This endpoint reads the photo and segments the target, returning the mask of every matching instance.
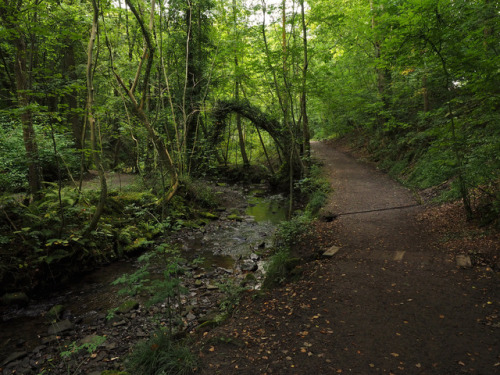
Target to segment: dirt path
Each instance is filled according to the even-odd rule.
[[[303,265],[303,279],[272,291],[260,298],[249,298],[243,302],[237,314],[226,324],[207,334],[201,355],[203,363],[202,374],[332,374],[341,373],[364,374],[500,374],[500,329],[498,323],[500,304],[497,274],[486,269],[476,268],[466,270],[457,268],[453,256],[441,249],[439,239],[419,214],[423,211],[410,192],[383,174],[324,143],[313,143],[314,156],[322,161],[334,191],[324,211],[340,215],[331,223],[317,223],[312,241],[305,240],[301,254],[312,256],[320,250],[335,245],[341,248],[333,258],[322,258]]]

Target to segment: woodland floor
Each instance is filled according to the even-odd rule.
[[[320,160],[333,189],[324,212],[339,215],[331,222],[317,221],[312,230],[297,247],[298,255],[310,261],[302,263],[302,276],[300,280],[282,286],[257,297],[251,295],[245,296],[237,311],[226,323],[205,334],[200,345],[200,374],[332,374],[341,373],[364,374],[500,374],[500,298],[498,264],[499,237],[497,232],[487,232],[464,220],[459,204],[439,206],[420,206],[412,193],[369,164],[358,161],[340,147],[321,143],[313,143],[313,156]],[[476,253],[473,268],[458,268],[455,261],[457,254]],[[341,248],[332,258],[323,258],[317,254],[335,245]]]

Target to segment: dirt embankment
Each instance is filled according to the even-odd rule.
[[[480,261],[471,268],[459,268],[456,263],[456,256],[469,251],[459,245],[470,246],[486,241],[490,251],[498,252],[498,235],[491,234],[476,241],[466,240],[464,230],[472,230],[463,225],[453,233],[449,227],[459,221],[457,208],[452,205],[441,209],[420,207],[412,193],[369,165],[357,161],[349,155],[323,143],[313,143],[313,155],[323,162],[324,170],[334,190],[324,211],[337,218],[330,222],[317,222],[314,229],[299,245],[300,254],[313,258],[321,251],[336,245],[341,249],[331,258],[320,258],[302,266],[303,276],[299,282],[282,286],[259,297],[248,296],[230,322],[206,334],[200,352],[203,374],[330,374],[341,373],[364,374],[494,374],[500,372],[500,297],[498,271]],[[455,241],[450,245],[449,233],[455,234]]]

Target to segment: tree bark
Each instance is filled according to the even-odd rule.
[[[85,230],[83,235],[88,235],[97,228],[98,223],[103,212],[107,197],[107,185],[104,171],[98,147],[96,127],[96,123],[93,111],[94,94],[93,79],[93,51],[97,34],[98,22],[98,11],[97,0],[92,0],[93,14],[93,19],[90,37],[88,42],[86,75],[87,81],[87,119],[89,126],[91,142],[92,158],[99,175],[101,189],[99,202],[89,224]]]
[[[69,109],[68,118],[72,131],[76,149],[81,150],[83,147],[83,128],[81,123],[81,119],[78,113],[78,91],[74,88],[71,92],[66,94],[65,97]],[[75,82],[77,78],[76,70],[75,49],[71,41],[68,41],[68,45],[65,52],[63,70],[63,75],[69,77],[67,78]]]
[[[169,152],[164,142],[151,124],[148,117],[144,111],[144,106],[146,98],[155,51],[150,32],[146,27],[140,15],[130,0],[126,0],[126,3],[131,10],[139,24],[145,43],[145,52],[143,58],[147,59],[145,72],[143,78],[143,91],[141,101],[138,102],[132,89],[128,89],[121,76],[117,73],[113,62],[111,46],[108,39],[107,41],[113,73],[119,84],[127,95],[132,105],[133,111],[136,116],[146,129],[150,138],[158,153],[160,162],[165,169],[170,173],[172,180],[169,192],[165,195],[164,200],[167,202],[174,196],[179,186],[179,180],[176,168]],[[151,5],[152,9],[151,13],[154,15],[155,0],[153,0]],[[143,62],[141,62],[138,68],[138,72],[142,68]],[[154,26],[151,20],[150,29]],[[134,89],[136,86],[132,86]]]
[[[244,135],[242,130],[241,117],[239,113],[236,113],[236,124],[238,132],[240,149],[243,162],[244,166],[248,166],[250,165],[248,157],[246,152],[245,145]],[[239,93],[240,79],[238,69],[238,63],[237,48],[233,48],[234,56],[234,63],[235,85],[235,100],[239,102]],[[239,40],[237,33],[237,17],[236,0],[233,0],[232,4],[233,10],[234,43],[238,42]]]
[[[308,55],[307,32],[305,19],[304,0],[300,0],[301,12],[301,18],[303,37],[303,55],[304,63],[302,71],[302,88],[300,104],[301,105],[302,127],[304,154],[306,158],[310,158],[310,136],[309,123],[307,111],[307,80],[308,62],[309,64]]]
[[[27,65],[27,50],[25,37],[23,32],[18,25],[17,14],[22,4],[22,0],[17,1],[17,9],[10,7],[8,3],[4,2],[0,5],[0,16],[7,29],[13,30],[13,44],[15,51],[14,69],[17,95],[18,106],[20,109],[20,118],[22,126],[24,147],[25,147],[28,170],[28,179],[29,189],[34,199],[37,199],[41,188],[41,172],[39,164],[38,149],[35,130],[33,125],[32,114],[30,108],[29,83]]]

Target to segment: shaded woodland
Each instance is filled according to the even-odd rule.
[[[157,0],[79,1],[4,0],[0,5],[0,247],[0,275],[4,292],[23,284],[34,287],[40,274],[48,274],[53,264],[91,264],[109,260],[148,243],[154,236],[200,218],[190,206],[193,201],[203,210],[216,205],[201,180],[229,175],[265,181],[288,192],[291,205],[307,179],[310,162],[310,140],[346,137],[367,151],[379,166],[415,189],[438,188],[437,200],[460,199],[469,219],[478,218],[486,224],[497,222],[500,209],[500,22],[498,2],[487,0],[335,0],[287,1],[272,3],[265,1]],[[140,185],[123,192],[107,188],[109,172],[140,175]],[[92,189],[81,188],[90,174],[99,175],[99,185]]]

